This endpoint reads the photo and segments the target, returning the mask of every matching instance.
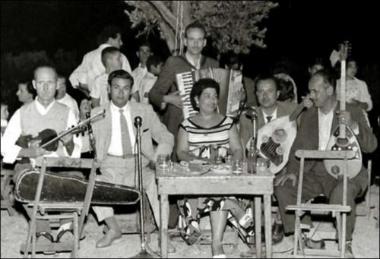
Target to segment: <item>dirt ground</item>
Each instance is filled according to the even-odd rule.
[[[85,229],[86,238],[80,242],[79,258],[125,258],[132,257],[140,251],[140,238],[138,234],[127,234],[123,235],[122,241],[107,248],[99,249],[94,248],[96,241],[102,237],[103,225],[99,225],[92,214],[90,214]],[[373,184],[371,194],[371,205],[372,207],[370,217],[362,216],[357,217],[356,226],[353,239],[353,251],[356,258],[379,258],[379,228],[376,224],[376,218],[378,218],[379,204],[379,187]],[[21,211],[11,218],[6,211],[2,209],[1,214],[1,258],[19,258],[23,256],[20,252],[20,246],[26,239],[28,223]],[[209,244],[196,244],[192,246],[186,245],[174,232],[170,242],[175,248],[175,252],[168,255],[170,258],[198,258],[211,257],[211,249]],[[233,258],[237,258],[241,257],[241,253],[248,251],[248,247],[241,242],[233,231],[228,228],[223,242],[228,243],[224,246],[227,257]],[[274,252],[273,258],[292,258],[291,252],[288,248],[292,247],[290,240],[286,239],[281,243],[273,247]],[[120,214],[117,216],[124,228],[133,228],[135,224],[135,214]],[[330,223],[323,223],[319,229],[318,235],[326,237],[335,235],[334,229]],[[156,231],[150,237],[149,247],[154,251],[159,251],[158,246],[158,232]],[[52,255],[37,254],[38,258],[70,258],[70,253],[57,253]],[[336,249],[336,245],[334,241],[327,242],[327,249]],[[364,210],[364,202],[358,206],[358,211]],[[235,242],[235,246],[231,245]]]

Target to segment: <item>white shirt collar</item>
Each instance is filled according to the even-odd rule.
[[[41,104],[38,99],[38,96],[35,100],[35,102],[36,108],[39,113],[43,115],[47,114],[56,101],[54,100],[46,107]]]
[[[186,52],[185,55],[186,58],[190,64],[191,64],[198,69],[200,69],[201,65],[200,63],[202,58],[202,55],[200,55],[200,57],[197,62],[197,64],[194,63],[194,59],[187,53],[189,52]]]
[[[130,141],[130,143],[132,143],[132,151],[135,155],[137,151],[137,150],[134,144],[133,143],[135,143],[135,139],[134,126],[132,122],[132,118],[133,119],[130,112],[130,107],[129,100],[126,105],[120,108],[120,107],[115,106],[111,100],[110,103],[111,113],[115,114],[119,114],[120,113],[120,109],[124,109],[123,113],[126,118],[129,135]]]
[[[319,108],[318,110],[318,123],[319,141],[318,146],[319,150],[326,150],[330,136],[333,119],[334,111],[336,109],[331,109],[327,114],[323,113]]]
[[[111,110],[114,112],[119,112],[121,108],[122,109],[123,109],[124,112],[129,111],[129,102],[128,100],[127,104],[122,107],[119,107],[115,105],[112,101],[110,101],[111,105]]]
[[[265,122],[268,123],[267,115],[268,116],[272,116],[271,119],[271,121],[277,118],[277,113],[278,107],[276,107],[272,114],[268,114],[264,112],[266,111],[262,110],[264,117]]]

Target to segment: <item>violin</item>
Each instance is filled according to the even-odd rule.
[[[24,135],[20,136],[18,140],[16,141],[16,145],[17,145],[23,148],[27,148],[34,142],[40,142],[40,146],[48,151],[53,151],[51,152],[57,151],[59,142],[58,141],[59,139],[63,137],[64,136],[60,136],[60,138],[57,138],[58,136],[57,132],[53,129],[48,129],[43,130],[39,132],[37,136],[33,137],[32,135]],[[73,131],[70,133],[77,134],[85,131],[87,129],[85,127],[81,127]]]
[[[64,131],[59,134],[53,129],[45,129],[39,132],[38,135],[34,137],[30,135],[21,135],[15,144],[23,148],[28,148],[34,142],[40,141],[40,147],[45,149],[48,151],[57,151],[58,147],[59,140],[63,137],[69,134],[78,134],[87,130],[88,130],[87,124],[93,120],[100,116],[105,117],[105,109],[103,111],[90,117],[65,131]]]

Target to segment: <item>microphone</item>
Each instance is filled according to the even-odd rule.
[[[142,123],[142,118],[140,116],[136,116],[134,120],[135,120],[134,124],[136,128],[137,128],[141,127]]]

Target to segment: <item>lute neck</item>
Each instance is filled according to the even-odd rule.
[[[341,61],[341,71],[340,90],[340,103],[339,101],[340,114],[342,114],[346,109],[346,64],[346,60],[344,59],[342,60]],[[342,139],[346,137],[346,128],[344,122],[343,124],[340,117],[339,124],[339,138],[343,138]]]

